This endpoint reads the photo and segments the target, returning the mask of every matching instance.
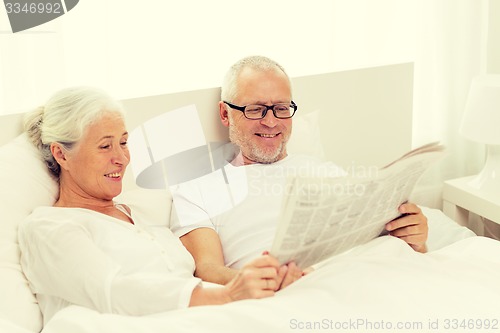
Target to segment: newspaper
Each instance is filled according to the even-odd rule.
[[[270,253],[283,263],[295,261],[298,266],[304,268],[376,238],[385,231],[385,224],[401,215],[397,207],[406,202],[420,177],[431,164],[444,155],[444,147],[436,142],[414,149],[388,165],[377,170],[376,174],[368,177],[359,177],[352,175],[337,178],[305,177],[294,176],[288,179],[281,215],[273,245]]]

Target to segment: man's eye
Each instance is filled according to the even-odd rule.
[[[245,110],[245,112],[256,113],[262,112],[262,110],[263,108],[259,106],[247,106]]]
[[[101,148],[99,149],[107,149],[111,146],[109,145],[104,145],[99,147]]]

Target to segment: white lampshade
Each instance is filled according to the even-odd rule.
[[[487,144],[487,155],[486,162],[481,172],[469,182],[470,186],[489,194],[500,195],[500,75],[494,75],[490,74],[477,77],[472,81],[460,130],[461,134],[468,139],[482,143]]]
[[[487,144],[500,145],[500,75],[489,74],[476,77],[471,84],[469,93],[462,121],[460,132],[463,136],[471,140]]]

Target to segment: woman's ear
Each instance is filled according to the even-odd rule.
[[[61,144],[57,143],[51,143],[50,148],[52,154],[54,158],[61,167],[63,169],[67,162],[66,156],[66,153],[64,149]]]
[[[227,106],[223,101],[220,101],[219,104],[219,113],[221,121],[224,126],[229,127],[229,120]]]

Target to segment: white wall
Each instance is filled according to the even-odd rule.
[[[489,73],[500,74],[500,21],[499,17],[500,9],[500,0],[489,0],[489,9],[488,32],[488,51],[487,72]]]
[[[72,11],[53,21],[23,33],[10,34],[6,14],[0,9],[0,67],[0,114],[27,110],[41,103],[55,90],[69,85],[84,84],[100,86],[119,98],[129,98],[171,92],[218,86],[227,67],[241,57],[252,54],[262,54],[274,58],[286,67],[291,77],[378,65],[413,61],[415,50],[415,0],[256,0],[252,1],[216,0],[212,1],[198,0],[152,0],[134,1],[112,0],[82,0]]]

